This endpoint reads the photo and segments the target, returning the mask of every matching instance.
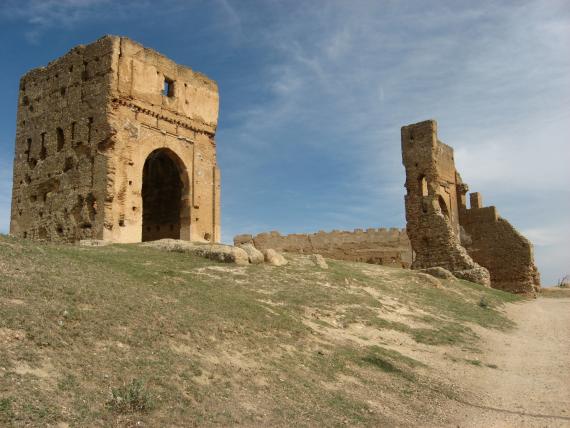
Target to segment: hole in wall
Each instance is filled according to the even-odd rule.
[[[163,87],[163,95],[169,97],[173,97],[174,95],[174,81],[171,79],[165,77]]]
[[[56,130],[57,150],[58,152],[62,150],[64,146],[65,142],[65,138],[63,129],[59,127]]]

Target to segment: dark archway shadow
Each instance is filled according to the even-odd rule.
[[[150,152],[143,166],[142,195],[143,206],[142,217],[142,241],[149,241],[167,238],[180,239],[182,223],[183,199],[187,191],[187,180],[185,180],[186,169],[180,158],[171,150],[164,148]]]

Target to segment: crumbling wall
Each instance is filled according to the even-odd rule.
[[[440,266],[452,271],[455,276],[511,292],[532,293],[539,289],[539,275],[534,262],[531,243],[522,236],[505,220],[498,216],[494,207],[483,208],[480,195],[476,193],[470,194],[471,210],[466,207],[466,195],[468,188],[455,168],[453,149],[437,140],[437,123],[432,120],[402,127],[402,153],[406,174],[406,185],[407,193],[405,197],[407,230],[415,256],[412,267],[417,269]]]
[[[112,79],[112,69],[111,58],[112,44],[110,40],[102,39],[88,46],[78,46],[64,56],[44,67],[32,70],[21,78],[18,103],[14,165],[11,220],[10,233],[19,237],[60,241],[70,241],[101,236],[103,225],[102,207],[105,199],[105,167],[97,148],[99,143],[110,137],[112,131],[106,119],[105,107]]]
[[[142,239],[143,219],[143,169],[151,154],[160,151],[173,160],[182,186],[179,221],[169,226],[180,228],[170,235],[189,240],[220,241],[220,173],[216,159],[215,135],[219,104],[217,84],[206,77],[126,38],[113,36],[106,36],[91,44],[74,48],[67,54],[45,66],[31,71],[21,78],[18,108],[10,233],[27,238],[72,241],[87,238],[103,239],[118,242],[137,242]],[[160,225],[154,225],[147,236],[159,238],[166,236]]]
[[[410,243],[404,230],[396,229],[382,229],[357,229],[353,231],[343,231],[321,232],[310,234],[295,234],[283,235],[275,231],[259,234],[255,236],[249,235],[239,235],[234,238],[234,244],[252,243],[255,247],[261,250],[271,248],[280,251],[296,253],[317,253],[332,259],[354,261],[403,267],[410,267],[412,257]]]
[[[405,204],[407,225],[406,229],[413,249],[416,255],[412,265],[413,269],[419,269],[440,266],[449,270],[459,277],[486,285],[490,283],[488,271],[476,263],[461,245],[458,236],[459,231],[457,195],[457,187],[464,185],[455,171],[453,149],[437,140],[437,125],[434,120],[402,127],[402,151],[403,161],[406,171],[406,189]]]
[[[462,242],[473,259],[488,269],[491,275],[491,283],[494,288],[516,293],[533,293],[540,290],[540,277],[534,262],[532,244],[523,236],[506,220],[499,216],[495,207],[482,207],[481,197],[477,194],[478,203],[474,205],[472,197],[471,209],[465,209],[461,215],[461,225],[464,230]]]

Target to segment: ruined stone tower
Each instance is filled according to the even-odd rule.
[[[45,67],[32,70],[21,78],[18,106],[10,233],[19,237],[69,242],[88,238],[122,242],[135,242],[165,238],[214,241],[220,240],[220,174],[216,160],[215,134],[218,115],[218,91],[216,82],[124,37],[106,36],[89,45],[77,47]]]
[[[518,293],[533,293],[540,288],[539,274],[534,264],[532,244],[504,219],[499,217],[495,207],[483,207],[479,193],[470,193],[471,207],[467,209],[466,196],[469,187],[463,182],[455,167],[453,149],[437,139],[437,122],[430,120],[402,127],[401,133],[402,155],[406,173],[406,185],[407,193],[405,197],[407,231],[415,256],[412,267],[417,269],[440,266],[452,271],[457,277],[488,285],[489,281],[492,287]]]

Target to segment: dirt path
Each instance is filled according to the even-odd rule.
[[[475,393],[479,398],[476,403],[465,403],[464,414],[458,416],[457,425],[463,427],[570,427],[570,297],[558,298],[541,298],[533,301],[512,305],[507,310],[509,317],[517,323],[516,330],[506,333],[487,331],[482,337],[484,344],[484,360],[498,366],[498,370],[486,371],[479,376],[467,380],[467,388]]]

